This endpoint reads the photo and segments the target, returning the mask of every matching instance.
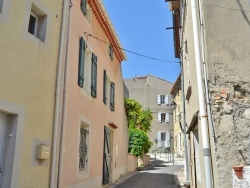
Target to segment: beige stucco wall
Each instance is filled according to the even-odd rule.
[[[83,14],[80,8],[80,0],[76,0],[71,10],[72,14],[71,21],[69,50],[68,79],[66,101],[65,125],[63,162],[62,170],[61,187],[74,187],[91,185],[91,187],[102,187],[103,160],[104,126],[108,126],[112,131],[112,155],[111,176],[113,181],[121,175],[126,173],[128,133],[124,108],[123,85],[121,65],[116,56],[111,62],[108,53],[108,45],[93,38],[87,38],[85,32],[109,42],[107,36],[93,13],[91,15],[90,23]],[[90,73],[91,63],[90,59],[85,61],[85,68],[87,72],[85,72],[84,88],[80,88],[77,83],[78,75],[79,41],[80,37],[84,37],[88,47],[86,51],[90,53],[92,52],[96,55],[98,60],[97,67],[97,97],[93,98],[90,93]],[[79,131],[81,122],[86,123],[89,127],[88,165],[88,170],[84,172],[80,172],[78,168],[79,156]],[[105,105],[103,102],[103,73],[105,69],[111,81],[115,83],[115,112],[110,111],[109,104]],[[114,123],[118,128],[112,128],[108,123]],[[95,182],[93,185],[89,182]]]
[[[55,89],[58,55],[62,7],[62,0],[56,4],[52,1],[38,0],[20,0],[18,1],[11,0],[3,2],[8,3],[4,8],[5,15],[0,13],[0,39],[1,43],[0,50],[0,84],[1,90],[0,95],[0,99],[11,108],[11,106],[20,106],[25,109],[25,116],[23,130],[19,130],[17,134],[17,144],[21,142],[21,146],[19,145],[20,158],[15,159],[20,163],[20,170],[11,178],[15,178],[14,187],[24,188],[31,187],[43,188],[49,186],[50,165],[49,161],[39,163],[36,159],[36,145],[42,143],[51,146],[53,126]],[[41,42],[38,38],[28,33],[28,22],[31,3],[35,4],[47,14],[47,30],[45,42]],[[3,109],[1,111],[8,114],[11,120],[10,112],[19,116],[19,111]]]
[[[127,173],[135,171],[137,166],[138,160],[138,158],[131,154],[128,154],[127,165]]]

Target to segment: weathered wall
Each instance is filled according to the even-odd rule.
[[[138,158],[131,154],[128,154],[127,159],[127,173],[135,171],[137,167],[138,159]]]
[[[249,64],[250,60],[250,39],[249,35],[250,31],[250,5],[248,0],[225,0],[219,1],[213,0],[208,2],[203,2],[205,30],[206,57],[209,79],[209,89],[211,97],[212,112],[215,126],[215,151],[219,183],[221,187],[231,187],[232,167],[236,165],[249,163],[249,137],[250,131],[249,127],[250,111],[250,73],[250,68]],[[239,154],[239,149],[242,151],[243,157]]]

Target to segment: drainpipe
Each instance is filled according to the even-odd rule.
[[[71,21],[71,7],[73,6],[71,0],[68,1],[70,1],[68,18],[67,35],[66,51],[66,55],[65,60],[66,58],[64,77],[64,89],[63,93],[64,93],[63,97],[62,122],[61,134],[60,138],[59,157],[58,177],[58,184],[57,184],[59,188],[63,186],[61,186],[62,174],[63,162],[64,144],[65,133],[66,119],[66,109],[67,101],[68,83],[68,76],[69,58],[70,35]]]
[[[54,188],[57,187],[58,167],[58,157],[59,159],[58,150],[59,144],[58,140],[60,140],[59,135],[61,129],[62,111],[61,106],[62,108],[62,95],[63,83],[64,67],[63,54],[65,47],[65,43],[64,39],[66,35],[66,31],[68,31],[65,29],[67,22],[67,11],[69,6],[69,2],[68,0],[64,0],[63,4],[62,17],[60,41],[59,49],[57,74],[56,85],[55,100],[54,123],[52,147],[51,171],[50,176],[50,188]]]
[[[212,188],[211,167],[210,142],[209,144],[208,122],[206,111],[204,94],[203,89],[203,81],[201,67],[201,58],[200,43],[198,33],[198,32],[197,9],[195,0],[191,0],[192,21],[193,27],[194,40],[195,54],[196,69],[197,77],[198,94],[199,102],[199,109],[201,125],[201,129],[202,137],[201,136],[202,141],[204,158],[205,183],[206,187],[207,188]]]
[[[186,181],[189,181],[189,165],[188,167],[189,162],[188,153],[187,140],[186,127],[185,106],[185,100],[184,83],[184,78],[183,63],[182,58],[181,59],[181,63],[180,61],[181,67],[181,80],[182,96],[182,101],[183,117],[183,123],[184,135],[184,139],[185,155],[185,169]],[[180,57],[182,57],[182,54],[181,55]]]

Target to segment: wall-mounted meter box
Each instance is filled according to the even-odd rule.
[[[50,150],[49,146],[41,144],[37,146],[37,159],[42,160],[48,160],[50,157]]]

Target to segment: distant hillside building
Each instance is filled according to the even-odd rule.
[[[128,91],[124,94],[126,98],[134,99],[140,102],[144,109],[150,109],[153,113],[153,120],[150,133],[149,131],[149,137],[153,144],[150,150],[150,152],[161,149],[168,149],[173,148],[173,138],[172,140],[173,131],[172,112],[171,105],[172,99],[170,96],[170,92],[173,85],[172,83],[160,78],[154,76],[150,74],[146,76],[135,77],[132,79],[124,79],[126,89],[123,90]]]

